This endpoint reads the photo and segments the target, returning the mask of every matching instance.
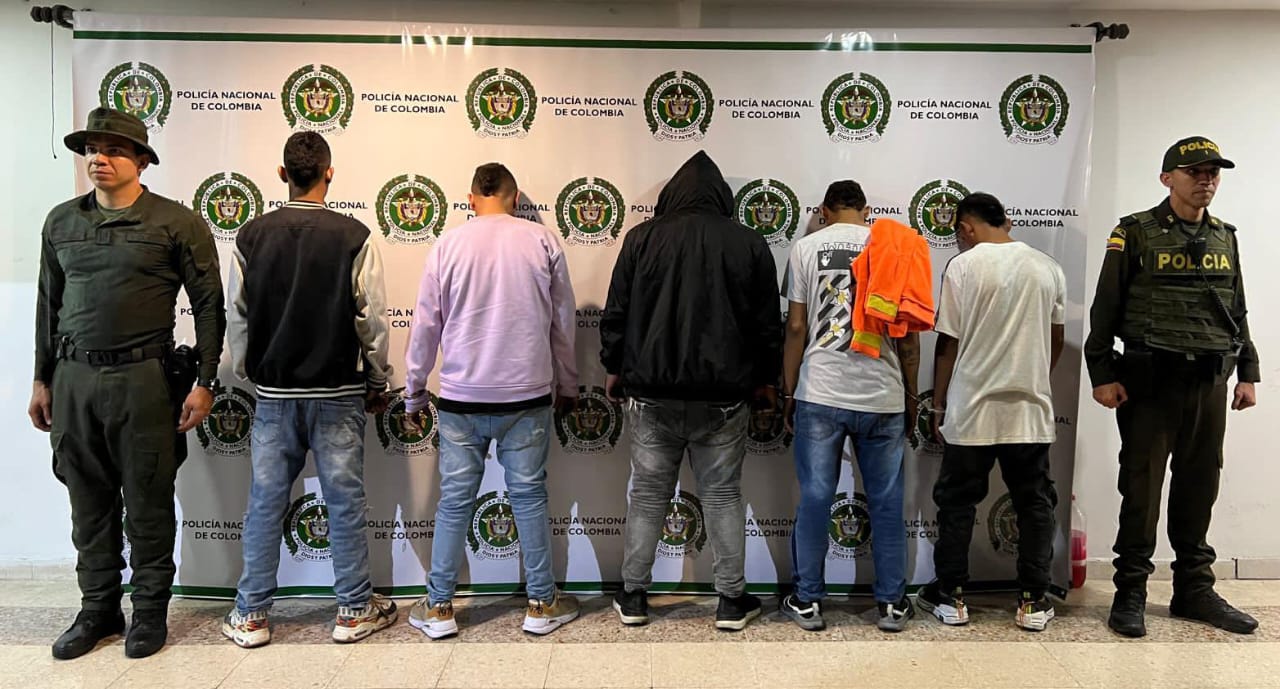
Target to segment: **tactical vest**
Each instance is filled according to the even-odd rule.
[[[1204,232],[1207,242],[1205,255],[1201,265],[1204,275],[1202,279],[1186,249],[1188,236],[1177,228],[1163,229],[1151,212],[1145,211],[1123,219],[1122,223],[1130,237],[1132,248],[1141,251],[1141,268],[1130,282],[1120,336],[1127,342],[1141,342],[1152,348],[1197,354],[1226,352],[1232,350],[1232,334],[1221,311],[1212,299],[1205,285],[1205,278],[1229,309],[1234,302],[1234,289],[1239,269],[1232,227],[1223,223],[1211,224]]]

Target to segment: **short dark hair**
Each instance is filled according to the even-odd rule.
[[[305,131],[295,133],[289,137],[284,147],[283,160],[286,175],[292,184],[301,189],[311,189],[322,177],[331,164],[331,151],[325,139],[317,132]]]
[[[471,192],[483,197],[506,196],[513,194],[517,188],[516,181],[510,170],[500,163],[493,162],[476,167],[471,186]]]
[[[867,204],[867,200],[862,188],[855,180],[841,180],[831,183],[826,192],[822,205],[832,211],[838,211],[842,209],[863,210]]]
[[[1005,209],[1000,201],[994,196],[988,193],[979,192],[970,194],[960,201],[956,210],[956,221],[970,217],[974,217],[994,227],[1002,227],[1007,221]]]

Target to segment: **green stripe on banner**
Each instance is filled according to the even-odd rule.
[[[555,38],[448,36],[444,38],[444,45],[464,46],[562,48],[656,50],[792,51],[841,52],[963,52],[986,53],[1054,53],[1087,54],[1092,52],[1093,45],[993,43],[861,42],[846,45],[840,42],[816,42],[684,40]],[[412,44],[426,45],[427,36],[379,35],[245,33],[180,32],[170,31],[100,31],[84,30],[74,32],[74,38],[90,40],[207,42],[327,43],[338,44],[399,45],[408,39]],[[439,44],[439,37],[431,37],[432,44]]]
[[[710,595],[715,593],[714,583],[656,582],[650,586],[649,593],[660,594]],[[461,595],[509,595],[522,594],[526,591],[523,583],[499,583],[495,584],[459,584],[456,592]],[[172,589],[174,595],[197,598],[234,599],[237,593],[235,588],[176,585]],[[622,582],[618,581],[598,582],[560,582],[559,586],[564,592],[593,594],[614,591],[622,587]],[[334,597],[332,586],[292,586],[279,588],[276,595],[280,597]],[[998,591],[1013,591],[1018,589],[1017,581],[988,581],[968,583],[965,588],[969,592]],[[375,587],[376,593],[396,597],[414,597],[426,595],[426,586]],[[828,584],[827,589],[832,595],[869,595],[873,591],[871,585]],[[747,591],[754,594],[775,595],[791,588],[777,584],[747,584]],[[1065,599],[1067,590],[1051,585],[1050,593]],[[908,586],[910,592],[916,591],[920,585]],[[125,586],[126,592],[131,591],[131,586]]]

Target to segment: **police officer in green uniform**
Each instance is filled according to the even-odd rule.
[[[162,648],[167,636],[166,614],[174,574],[176,445],[182,436],[208,416],[213,400],[211,388],[221,354],[226,322],[218,259],[209,226],[191,210],[145,189],[138,174],[159,162],[142,121],[122,112],[100,107],[89,114],[87,127],[64,138],[67,148],[82,155],[94,191],[54,207],[44,223],[38,288],[34,384],[29,414],[36,428],[51,432],[55,475],[68,486],[82,605],[74,624],[53,644],[53,656],[64,660],[88,653],[102,639],[125,631],[121,608],[122,532],[130,538],[134,613],[124,647],[127,657],[145,657]],[[172,350],[178,289],[185,288],[194,313],[200,361],[197,384],[189,391],[172,390],[164,369]],[[173,401],[184,399],[180,412]]]
[[[1229,376],[1234,372],[1237,380],[1230,408],[1240,410],[1256,405],[1254,384],[1260,380],[1259,358],[1250,338],[1235,227],[1210,215],[1207,210],[1218,186],[1221,169],[1235,167],[1208,138],[1192,137],[1176,142],[1165,154],[1160,178],[1170,196],[1155,208],[1124,217],[1110,236],[1090,316],[1091,331],[1083,348],[1096,402],[1115,410],[1122,442],[1118,485],[1122,500],[1114,562],[1116,590],[1108,625],[1121,636],[1145,636],[1146,581],[1152,572],[1163,481],[1167,466],[1171,476],[1167,527],[1175,556],[1170,613],[1175,617],[1200,621],[1236,633],[1249,634],[1258,627],[1255,619],[1231,606],[1213,590],[1215,551],[1205,542],[1222,466]],[[1124,342],[1123,355],[1113,350],[1116,337]]]

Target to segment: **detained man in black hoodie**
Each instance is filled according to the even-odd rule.
[[[648,622],[646,590],[650,585],[657,544],[668,521],[680,522],[680,515],[668,515],[681,461],[688,450],[713,550],[715,585],[720,598],[715,627],[738,631],[761,612],[759,599],[745,592],[745,517],[740,482],[751,401],[774,405],[780,368],[782,336],[776,266],[764,237],[732,219],[732,194],[717,165],[702,151],[684,163],[660,193],[654,218],[629,230],[616,263],[601,324],[602,362],[608,375],[606,389],[610,399],[628,398],[627,421],[632,433],[632,471],[622,575],[625,587],[615,596],[614,607],[625,625]]]

